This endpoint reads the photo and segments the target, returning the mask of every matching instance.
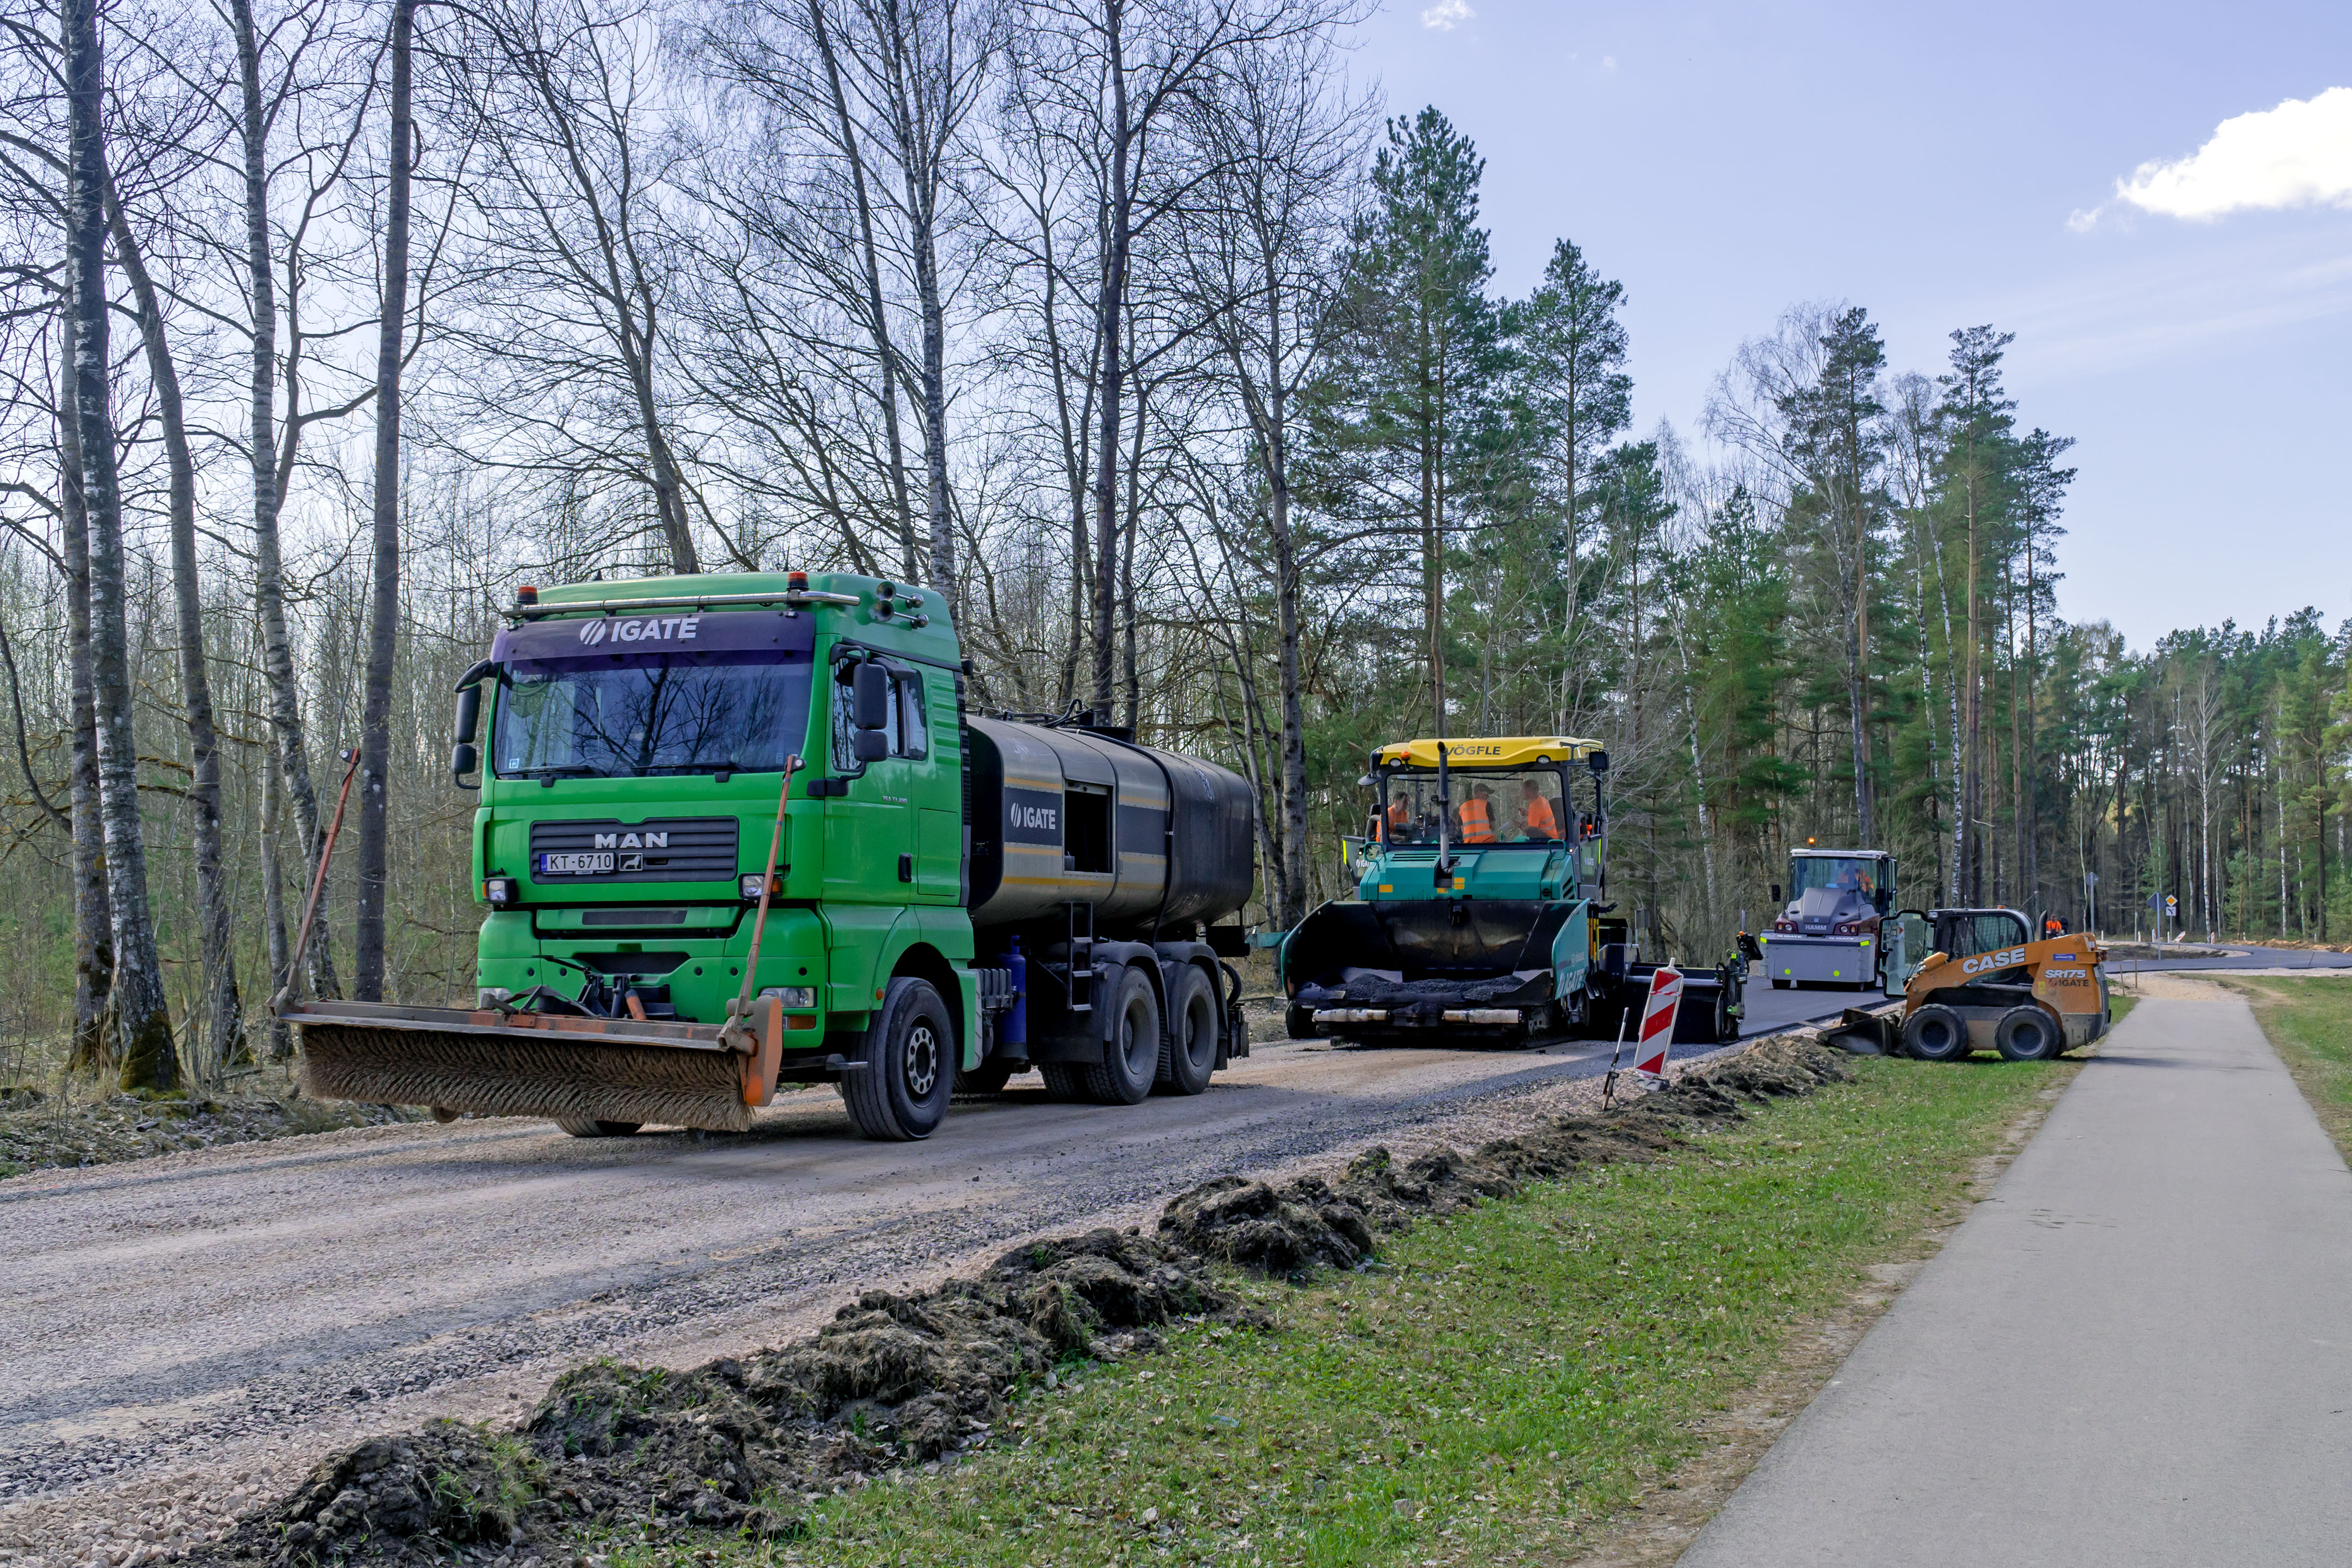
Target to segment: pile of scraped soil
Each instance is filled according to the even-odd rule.
[[[1158,1224],[1160,1236],[1192,1252],[1258,1272],[1298,1279],[1319,1269],[1355,1267],[1376,1252],[1378,1235],[1401,1232],[1419,1215],[1445,1215],[1519,1190],[1528,1181],[1564,1176],[1580,1166],[1647,1160],[1674,1147],[1696,1128],[1720,1126],[1739,1119],[1744,1105],[1805,1092],[1852,1076],[1837,1053],[1810,1035],[1777,1037],[1685,1073],[1672,1084],[1614,1113],[1564,1116],[1466,1154],[1448,1148],[1433,1149],[1401,1165],[1378,1145],[1359,1155],[1334,1177],[1305,1175],[1277,1187],[1233,1176],[1208,1182],[1171,1201]]]
[[[560,1542],[589,1523],[734,1529],[779,1539],[799,1531],[803,1502],[832,1490],[984,1445],[1024,1386],[1077,1359],[1114,1360],[1155,1350],[1169,1324],[1210,1322],[1265,1326],[1265,1320],[1217,1282],[1221,1266],[1291,1278],[1368,1260],[1381,1235],[1588,1166],[1655,1158],[1700,1131],[1738,1121],[1746,1106],[1848,1078],[1841,1054],[1804,1037],[1775,1039],[1687,1072],[1670,1086],[1610,1113],[1565,1116],[1467,1153],[1438,1148],[1400,1165],[1376,1147],[1329,1176],[1305,1176],[1276,1187],[1227,1176],[1171,1200],[1153,1235],[1106,1229],[1022,1246],[978,1275],[911,1294],[870,1291],[807,1340],[680,1373],[599,1361],[562,1376],[520,1425],[504,1430],[440,1421],[415,1434],[373,1438],[319,1464],[299,1490],[196,1551],[196,1562],[304,1565],[340,1563],[422,1566],[471,1547],[506,1552]]]
[[[225,1145],[417,1120],[425,1113],[416,1109],[299,1099],[289,1090],[279,1097],[254,1093],[192,1094],[112,1093],[89,1100],[18,1085],[0,1095],[0,1178],[45,1168],[94,1166]]]

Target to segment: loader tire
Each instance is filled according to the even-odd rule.
[[[2064,1049],[2063,1030],[2038,1007],[2027,1005],[2011,1009],[2001,1017],[1995,1027],[1996,1046],[2003,1059],[2013,1061],[2053,1060]]]
[[[1154,1085],[1164,1092],[1185,1095],[1201,1094],[1209,1085],[1218,1053],[1218,1008],[1209,978],[1199,967],[1188,964],[1179,968],[1170,991],[1169,1014]]]
[[[904,976],[891,980],[859,1050],[859,1068],[843,1075],[840,1090],[854,1125],[862,1136],[877,1141],[916,1141],[927,1137],[945,1118],[958,1071],[958,1049],[950,1017],[937,990],[926,980]]]
[[[1917,1060],[1943,1062],[1961,1061],[1971,1052],[1967,1022],[1953,1008],[1940,1004],[1927,1004],[1916,1010],[1904,1025],[1902,1038],[1906,1053]]]
[[[1167,1044],[1158,998],[1143,970],[1131,965],[1124,968],[1114,1003],[1111,1039],[1104,1044],[1104,1061],[1081,1067],[1087,1099],[1100,1104],[1137,1104],[1150,1095]]]
[[[633,1135],[640,1130],[642,1124],[632,1122],[599,1120],[584,1118],[565,1118],[557,1120],[556,1124],[569,1135],[583,1138],[604,1137],[622,1137]]]

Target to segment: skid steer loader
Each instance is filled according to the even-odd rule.
[[[1874,1033],[1879,1049],[1932,1061],[1953,1061],[1988,1049],[2011,1061],[2048,1060],[2098,1039],[2105,1032],[2110,1010],[2103,947],[2089,934],[2069,934],[2032,941],[2026,916],[2013,909],[1982,908],[1905,912],[1901,920],[1927,927],[1913,937],[1927,953],[1904,983],[1900,1019],[1849,1011],[1838,1033]]]

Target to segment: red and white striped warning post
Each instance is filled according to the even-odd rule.
[[[1654,970],[1643,1009],[1632,1070],[1653,1083],[1661,1080],[1671,1045],[1681,993],[1683,974],[1672,967],[1662,967]],[[1630,1020],[1630,1009],[1621,1019],[1617,1047],[1612,1051],[1610,1067],[1604,1079],[1602,1102],[1604,1109],[1612,1105],[1627,1024]]]
[[[1682,972],[1670,967],[1661,967],[1654,973],[1642,1019],[1632,1069],[1653,1083],[1662,1078],[1672,1042],[1683,983]]]

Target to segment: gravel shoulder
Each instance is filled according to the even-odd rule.
[[[861,1144],[829,1090],[787,1096],[751,1134],[575,1141],[540,1123],[502,1120],[370,1127],[0,1181],[0,1245],[15,1261],[0,1286],[0,1552],[42,1563],[148,1562],[208,1532],[258,1497],[285,1490],[324,1454],[367,1433],[510,1413],[562,1369],[599,1354],[681,1368],[810,1331],[858,1288],[917,1289],[1026,1237],[1082,1225],[1139,1223],[1171,1195],[1220,1174],[1278,1176],[1377,1140],[1399,1153],[1491,1138],[1591,1103],[1611,1047],[1580,1040],[1531,1051],[1359,1051],[1297,1041],[1264,1046],[1201,1097],[1118,1108],[1054,1105],[1034,1090],[961,1104],[940,1134],[919,1145]]]

